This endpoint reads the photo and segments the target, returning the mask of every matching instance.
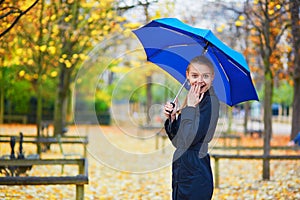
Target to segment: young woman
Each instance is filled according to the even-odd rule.
[[[186,76],[190,85],[190,88],[183,106],[179,111],[180,114],[176,114],[178,110],[178,101],[175,102],[175,107],[170,103],[166,103],[164,114],[168,118],[165,123],[165,128],[169,138],[176,149],[173,156],[172,173],[172,200],[179,200],[187,199],[192,200],[200,200],[211,199],[213,194],[213,180],[210,162],[210,158],[208,152],[208,144],[213,137],[216,127],[219,115],[219,101],[212,87],[212,82],[214,78],[214,69],[212,63],[204,56],[198,56],[191,61],[186,71]]]

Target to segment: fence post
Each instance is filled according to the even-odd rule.
[[[84,185],[78,185],[77,183],[76,188],[76,200],[83,200],[84,198]]]
[[[215,174],[214,172],[215,176],[215,187],[218,188],[219,186],[219,158],[215,157],[214,156],[215,163],[214,170]]]
[[[159,147],[159,133],[160,132],[156,133],[155,142],[155,149],[157,150]]]
[[[87,158],[87,144],[85,142],[84,147],[84,154],[83,152],[84,158]]]
[[[237,155],[239,155],[240,151],[241,144],[240,146],[241,142],[241,138],[239,138],[241,137],[237,138],[237,146],[236,144],[237,148]]]

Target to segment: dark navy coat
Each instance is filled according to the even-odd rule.
[[[182,109],[177,119],[170,124],[168,119],[165,123],[165,128],[169,138],[176,149],[173,156],[172,173],[172,196],[173,200],[202,200],[211,199],[213,194],[213,179],[208,151],[208,144],[213,137],[216,127],[219,115],[219,101],[214,92],[213,87],[205,93],[203,98],[197,107],[186,107]]]

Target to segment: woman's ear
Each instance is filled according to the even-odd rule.
[[[212,73],[212,81],[213,81],[215,77],[215,73]]]
[[[186,78],[189,82],[188,76],[189,74],[187,69],[186,71]]]

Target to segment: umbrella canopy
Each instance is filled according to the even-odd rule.
[[[215,69],[215,78],[213,82],[213,85],[217,95],[220,100],[228,105],[232,106],[245,101],[252,100],[259,100],[252,81],[249,68],[243,55],[229,47],[217,38],[210,30],[197,28],[192,27],[175,18],[164,18],[160,19],[154,20],[142,27],[133,31],[141,42],[147,55],[147,60],[157,65],[166,71],[182,84],[185,82],[186,77],[186,69],[190,61],[195,57],[200,55],[204,55],[210,59],[214,65]]]

